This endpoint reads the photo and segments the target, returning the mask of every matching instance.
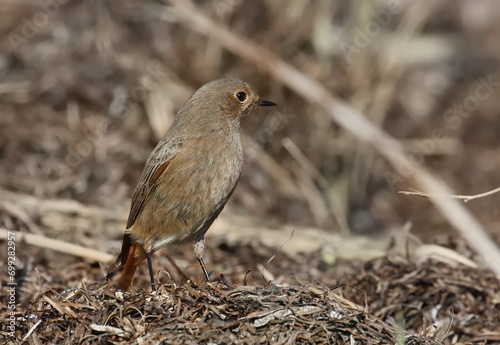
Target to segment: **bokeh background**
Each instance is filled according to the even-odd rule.
[[[246,160],[240,182],[230,202],[208,235],[208,259],[216,273],[223,273],[236,283],[246,282],[248,268],[255,270],[247,278],[285,280],[292,276],[335,284],[356,266],[347,268],[347,259],[370,259],[372,249],[406,251],[408,242],[436,243],[451,248],[473,260],[476,256],[427,199],[397,194],[413,187],[405,178],[404,165],[396,171],[382,157],[333,122],[329,116],[247,62],[223,49],[217,40],[200,35],[180,23],[166,1],[0,0],[0,228],[58,239],[114,255],[118,253],[132,194],[148,155],[167,130],[176,112],[197,88],[216,78],[237,77],[252,84],[262,98],[278,103],[278,108],[255,111],[245,122],[242,129]],[[409,150],[408,158],[427,165],[458,194],[477,194],[500,187],[500,2],[493,0],[472,1],[340,0],[216,0],[195,2],[206,14],[231,28],[234,32],[266,48],[314,79],[400,141]],[[57,270],[82,261],[80,257],[38,247],[18,244],[18,270],[38,267],[44,279],[63,279]],[[496,194],[465,204],[496,243],[500,243],[500,196]],[[190,247],[171,249],[177,266],[188,271],[190,277],[201,277]],[[110,266],[84,263],[70,273],[75,284],[94,268],[90,281],[104,281]],[[163,256],[157,255],[158,267],[173,267]],[[243,244],[239,241],[244,235],[255,236]],[[148,280],[142,269],[137,279]],[[403,236],[402,248],[396,239]]]

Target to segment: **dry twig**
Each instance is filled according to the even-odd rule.
[[[473,200],[489,196],[500,192],[500,187],[483,193],[472,195],[458,195],[446,194],[441,195],[439,196],[443,197],[462,200],[466,203],[472,200]],[[400,191],[397,193],[407,195],[413,195],[428,198],[434,197],[438,196],[436,194],[424,193],[417,190],[413,190],[409,191]]]
[[[50,249],[58,252],[101,262],[109,262],[115,259],[113,256],[109,254],[92,249],[59,240],[48,238],[44,236],[14,231],[0,228],[0,239],[8,239],[8,233],[15,234],[16,242],[19,243],[23,242],[29,245]]]

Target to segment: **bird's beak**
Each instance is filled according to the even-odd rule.
[[[260,99],[255,102],[256,105],[261,107],[266,106],[276,106],[277,104],[273,102]]]

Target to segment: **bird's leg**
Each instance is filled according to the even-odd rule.
[[[203,236],[201,239],[197,240],[194,244],[194,253],[198,261],[199,262],[205,276],[207,282],[211,282],[210,277],[203,260],[203,255],[205,247],[205,244]]]
[[[150,278],[151,281],[152,291],[155,291],[155,282],[153,269],[152,264],[152,252],[150,251],[146,253],[146,256],[149,270]]]

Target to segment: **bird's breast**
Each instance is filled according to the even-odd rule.
[[[206,204],[208,208],[225,198],[232,189],[236,183],[241,171],[243,163],[243,157],[240,140],[230,141],[207,138],[206,139],[197,141],[187,150],[181,153],[171,171],[164,177],[174,183],[176,179],[178,184],[182,184],[182,191],[178,192],[189,199],[196,200],[203,200],[202,204]]]
[[[142,242],[151,242],[153,247],[157,247],[154,243],[169,243],[182,242],[191,237],[197,229],[227,198],[234,188],[241,171],[243,163],[243,155],[240,141],[238,136],[237,140],[230,141],[213,138],[207,138],[185,142],[182,150],[176,156],[160,178],[156,187],[152,192],[143,209],[139,215],[134,228],[140,229],[135,235]]]

